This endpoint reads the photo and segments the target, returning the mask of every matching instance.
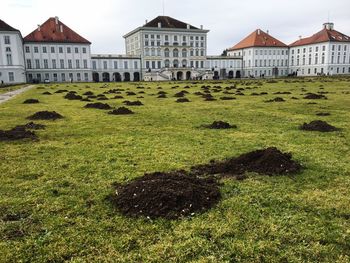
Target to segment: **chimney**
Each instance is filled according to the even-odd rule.
[[[187,25],[187,29],[190,29],[190,25],[188,23]]]
[[[42,30],[41,29],[41,25],[39,23],[38,25],[38,31]]]
[[[147,18],[145,21],[145,24],[149,23],[148,22]]]
[[[258,29],[257,34],[260,35],[260,29]]]
[[[324,22],[323,27],[328,30],[333,30],[334,28],[334,23],[328,22],[326,23],[325,24]]]
[[[203,25],[202,26],[201,24],[200,29],[203,30]]]
[[[269,30],[267,30],[266,33],[269,34]]]
[[[158,22],[158,28],[161,28],[162,27],[161,22]]]
[[[63,33],[63,25],[60,25],[60,32]]]
[[[299,34],[299,40],[303,39],[302,38],[301,34],[300,36]]]
[[[58,24],[59,18],[57,17],[59,16],[55,16],[55,22],[57,26]]]

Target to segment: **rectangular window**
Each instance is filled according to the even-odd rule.
[[[57,82],[57,73],[54,73],[53,76],[53,81],[56,82]]]
[[[114,69],[118,69],[118,61],[114,61]]]
[[[87,69],[88,68],[88,64],[86,59],[84,60],[83,61],[84,69]]]
[[[34,47],[34,53],[39,53],[39,52],[38,49],[39,51],[38,47]]]
[[[96,69],[97,68],[96,63],[96,61],[92,61],[93,70],[94,69]]]
[[[56,69],[56,61],[54,58],[52,61],[52,68],[55,69]]]
[[[32,69],[32,64],[30,59],[27,59],[27,69]]]
[[[55,47],[51,47],[51,53],[55,53]]]
[[[30,53],[30,49],[29,46],[26,46],[25,49],[26,53]]]
[[[86,49],[87,48],[83,47],[82,50],[84,54],[86,53]]]
[[[158,61],[157,64],[157,68],[160,69],[161,67],[161,61]]]
[[[65,73],[61,73],[61,78],[62,82],[66,81]]]
[[[47,47],[43,46],[45,47],[42,47],[43,53],[47,53]]]
[[[134,69],[138,69],[138,62],[136,61],[134,61]],[[160,68],[160,67],[159,66],[159,68]]]
[[[84,79],[87,83],[88,79],[89,81],[88,77],[88,73],[84,73]]]
[[[44,61],[44,68],[47,69],[48,69],[48,60],[46,59],[42,60]]]
[[[79,53],[79,51],[78,47],[75,47],[75,53]]]
[[[150,68],[149,64],[150,65],[148,60],[147,62],[146,60],[146,68],[149,69]]]
[[[67,47],[67,53],[71,53],[71,48],[69,47]]]
[[[155,69],[155,61],[152,61],[152,69]]]
[[[9,81],[12,82],[14,81],[14,73],[13,72],[9,72],[8,75],[9,77]]]
[[[79,73],[77,73],[77,81],[81,81],[81,74]]]
[[[49,73],[45,73],[45,79],[49,79]]]
[[[12,55],[10,54],[6,54],[7,61],[7,65],[10,66],[12,66]]]
[[[60,68],[63,69],[64,69],[65,65],[64,64],[64,60],[62,59],[60,59]]]
[[[70,59],[68,59],[68,68],[71,69],[72,69],[72,60]]]
[[[39,59],[35,59],[35,61],[36,69],[40,69],[40,63]]]
[[[103,68],[106,69],[107,69],[107,61],[103,61]]]
[[[80,67],[80,61],[78,60],[76,60],[76,68],[79,69]]]
[[[63,47],[59,47],[59,53],[63,53]]]
[[[124,61],[124,69],[128,69],[128,61]]]
[[[9,46],[10,42],[10,36],[4,36],[4,40],[5,44],[8,44]]]

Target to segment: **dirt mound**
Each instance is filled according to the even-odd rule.
[[[141,106],[144,104],[140,101],[124,101],[123,103],[128,106]]]
[[[125,93],[127,94],[125,95],[130,96],[134,96],[137,94],[135,93],[130,91]]]
[[[9,141],[25,139],[37,139],[37,137],[35,133],[31,131],[27,130],[22,126],[18,126],[10,130],[0,130],[0,141]]]
[[[94,93],[90,91],[85,92],[83,95],[88,96],[94,95]]]
[[[64,97],[65,99],[72,100],[81,100],[82,98],[82,96],[78,95],[74,94],[76,93],[71,92],[67,93]]]
[[[32,130],[36,130],[45,129],[46,126],[41,124],[37,124],[33,122],[30,122],[24,125],[20,125],[15,127],[18,128],[22,128]]]
[[[190,100],[186,98],[180,98],[175,101],[178,103],[183,103],[190,102]]]
[[[204,127],[211,129],[226,129],[237,128],[237,126],[235,125],[230,125],[229,123],[221,121],[214,121],[212,124],[208,125],[204,125]]]
[[[323,95],[319,94],[309,93],[303,98],[306,99],[327,99],[327,97]]]
[[[285,99],[284,99],[280,97],[276,97],[276,98],[270,100],[264,101],[268,103],[269,102],[285,102]]]
[[[116,194],[112,199],[117,208],[124,214],[130,216],[143,216],[151,218],[159,218],[176,219],[181,217],[188,216],[203,212],[214,206],[221,198],[221,196],[217,182],[211,178],[207,179],[201,179],[194,176],[189,176],[177,171],[172,173],[159,173],[147,174],[125,185],[117,187]]]
[[[117,95],[112,98],[114,99],[123,99],[124,97],[120,95]]]
[[[331,114],[327,112],[321,112],[316,114],[318,116],[330,116]]]
[[[85,105],[84,107],[87,108],[92,108],[97,109],[108,110],[112,108],[110,105],[98,102],[96,103],[90,103]]]
[[[69,91],[65,89],[61,89],[59,90],[58,90],[55,92],[53,92],[57,94],[67,92]]]
[[[125,107],[119,107],[118,109],[114,109],[113,111],[108,112],[108,114],[115,115],[121,115],[134,114],[134,112],[129,109]]]
[[[309,123],[305,123],[302,125],[300,127],[301,130],[312,131],[329,132],[331,132],[339,130],[339,129],[331,125],[326,122],[319,120],[314,120],[316,121],[312,121]]]
[[[220,100],[234,100],[237,98],[233,97],[220,97]]]
[[[191,170],[193,174],[221,174],[238,175],[243,174],[246,172],[255,172],[260,174],[275,175],[282,175],[286,174],[295,173],[301,169],[301,165],[291,159],[292,155],[288,153],[283,153],[274,147],[271,147],[266,149],[253,151],[239,156],[235,158],[231,158],[224,161],[212,161],[211,163],[192,167]]]
[[[28,99],[24,101],[23,104],[35,104],[39,103],[39,100],[35,99]]]
[[[41,93],[44,95],[52,95],[50,92],[46,91],[46,92]]]
[[[51,112],[47,111],[39,111],[41,112],[36,112],[36,113],[28,117],[27,118],[27,119],[34,120],[52,120],[61,119],[64,117],[58,113],[54,111]]]
[[[159,94],[161,95],[157,96],[157,98],[167,98],[166,94]]]

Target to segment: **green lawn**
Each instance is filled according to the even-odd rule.
[[[0,85],[0,95],[5,93],[19,89],[24,87],[25,86],[27,85],[21,84],[19,85],[10,86],[6,87],[1,87]]]
[[[107,88],[101,88],[102,84],[76,84],[48,85],[43,89],[34,88],[5,103],[0,105],[0,129],[9,129],[17,125],[27,123],[26,117],[40,110],[56,111],[66,118],[55,121],[35,121],[47,125],[46,130],[37,132],[40,141],[0,142],[0,262],[271,262],[350,262],[350,77],[341,79],[279,80],[276,84],[261,80],[262,86],[253,83],[231,82],[209,83],[110,83]],[[269,146],[274,146],[289,153],[306,168],[299,174],[287,177],[250,174],[244,182],[227,178],[221,180],[222,201],[207,213],[180,220],[153,220],[128,218],[120,214],[105,198],[113,192],[112,182],[125,183],[148,172],[188,169],[193,165],[207,162],[212,159],[222,159]],[[99,94],[116,87],[136,92],[145,91],[142,107],[129,107],[137,114],[125,116],[112,116],[102,110],[82,108],[87,102],[63,100],[64,94],[42,95],[44,91],[54,92],[60,89],[74,90],[81,94],[89,90]],[[237,87],[252,88],[244,90],[245,96],[236,96],[237,100],[207,102],[192,93],[200,90],[202,85],[219,85],[225,87],[237,83]],[[300,124],[319,119],[324,120],[342,130],[330,133],[308,132],[297,130]],[[225,130],[208,130],[199,126],[221,120],[237,125],[239,129]],[[315,100],[316,104],[308,104],[311,100],[302,99],[304,92],[327,91],[328,100]],[[188,85],[190,103],[176,103],[173,95]],[[157,99],[158,86],[168,93],[168,99]],[[26,105],[21,103],[28,98],[40,99],[40,104]],[[278,96],[285,98],[286,102],[265,103],[264,101]],[[113,106],[122,106],[123,99],[112,99],[105,102]],[[329,117],[317,117],[316,112],[331,112]],[[273,95],[278,91],[291,91],[291,95]],[[253,92],[269,92],[264,96],[249,96]],[[136,96],[127,96],[122,92],[126,100],[136,100]],[[213,93],[216,98],[233,95]],[[137,89],[137,85],[144,86],[145,90]],[[111,99],[116,94],[107,94]]]

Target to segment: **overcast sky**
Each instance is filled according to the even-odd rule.
[[[79,0],[1,0],[0,13],[0,18],[12,26],[20,30],[24,37],[50,17],[58,16],[62,22],[92,42],[92,53],[125,54],[123,35],[144,24],[146,19],[151,20],[159,15],[163,15],[162,1],[165,1],[165,15],[170,16],[198,27],[202,25],[210,31],[208,35],[208,55],[218,55],[226,48],[231,47],[256,29],[269,30],[270,34],[287,44],[296,41],[300,35],[305,37],[317,32],[322,28],[322,24],[328,20],[328,13],[331,21],[335,23],[335,29],[350,36],[350,0],[252,0],[130,0],[101,0],[97,1]]]

